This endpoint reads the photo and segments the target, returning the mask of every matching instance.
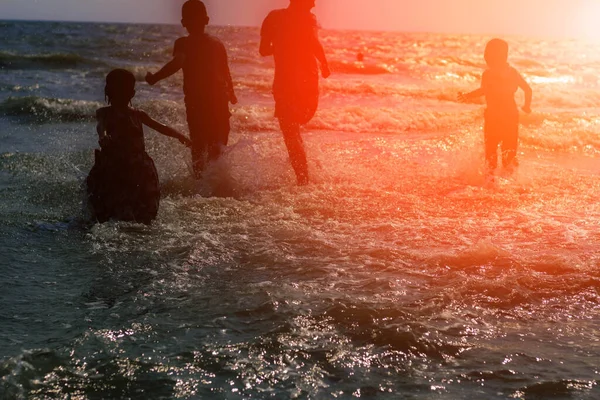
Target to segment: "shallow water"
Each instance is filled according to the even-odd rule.
[[[272,62],[255,56],[259,31],[249,28],[214,28],[229,49],[240,105],[233,108],[231,147],[200,184],[191,181],[188,150],[149,131],[146,140],[160,174],[163,195],[159,217],[151,227],[116,222],[90,226],[83,221],[81,184],[91,166],[95,139],[92,114],[102,103],[103,76],[112,67],[132,68],[139,78],[168,58],[179,28],[167,26],[4,22],[0,27],[6,42],[0,45],[0,192],[0,398],[159,399],[164,398],[292,398],[471,399],[475,398],[590,399],[599,398],[600,314],[600,217],[598,171],[599,132],[597,115],[599,46],[582,42],[511,38],[512,62],[534,86],[534,114],[522,117],[519,171],[490,183],[483,178],[482,104],[455,104],[455,93],[477,87],[486,37],[471,36],[323,31],[322,35],[336,74],[322,85],[322,106],[316,118],[304,130],[313,184],[297,188],[275,123],[269,90]],[[135,105],[182,130],[186,130],[179,76],[152,89],[139,82]],[[353,63],[358,50],[366,54],[365,65]]]

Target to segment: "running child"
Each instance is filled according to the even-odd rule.
[[[173,58],[156,73],[147,72],[146,79],[147,83],[152,85],[174,74],[182,68],[184,81],[183,87],[189,131],[192,142],[192,155],[194,175],[199,179],[208,162],[215,160],[220,156],[221,148],[227,145],[230,129],[230,116],[229,103],[236,104],[237,100],[235,95],[225,47],[219,39],[206,33],[205,29],[209,21],[205,4],[199,0],[188,0],[183,4],[181,22],[188,32],[188,36],[175,40]]]
[[[484,57],[488,67],[483,74],[480,88],[466,94],[459,94],[459,100],[465,102],[485,95],[487,106],[484,116],[485,155],[488,172],[492,175],[498,164],[498,146],[501,146],[501,152],[502,166],[510,173],[518,164],[516,157],[518,144],[519,112],[515,99],[515,93],[520,88],[525,92],[525,101],[522,110],[526,113],[531,113],[532,92],[531,88],[518,71],[508,64],[508,43],[500,39],[493,39],[486,44]]]
[[[273,93],[275,101],[275,117],[278,118],[291,163],[299,185],[305,185],[309,182],[307,158],[300,130],[301,125],[308,123],[313,117],[318,107],[319,95],[319,65],[323,79],[331,75],[324,49],[319,39],[317,18],[311,11],[315,6],[315,0],[290,0],[288,8],[271,11],[263,22],[261,30],[261,39],[259,51],[262,56],[274,56],[275,74],[273,86]]]

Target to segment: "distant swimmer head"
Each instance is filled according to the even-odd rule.
[[[127,105],[135,95],[135,86],[136,80],[134,75],[129,71],[122,69],[114,69],[106,76],[105,96],[109,104],[118,105]]]
[[[209,19],[206,7],[202,1],[198,0],[187,0],[182,7],[182,18],[181,23],[190,33],[195,30],[202,29],[209,23]]]
[[[486,62],[491,68],[504,66],[508,60],[508,51],[509,47],[507,42],[501,39],[496,38],[489,41],[486,46],[484,56]]]
[[[296,8],[303,10],[308,11],[315,7],[315,0],[290,0],[290,6]]]

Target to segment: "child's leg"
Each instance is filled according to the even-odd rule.
[[[197,140],[193,140],[192,149],[191,148],[192,156],[192,163],[194,175],[196,179],[200,179],[204,170],[206,166],[207,145],[202,141]]]
[[[200,179],[205,168],[206,160],[207,144],[205,138],[205,132],[206,130],[204,126],[201,113],[201,109],[192,105],[186,104],[187,119],[190,136],[192,143],[191,151],[193,172],[196,179]]]
[[[516,158],[518,143],[518,124],[517,126],[509,128],[502,142],[502,165],[506,168],[514,167],[518,164]]]
[[[219,142],[214,142],[207,146],[207,154],[208,162],[214,161],[218,159],[220,157],[221,153],[222,144]]]
[[[497,133],[497,126],[496,126],[486,119],[484,127],[485,154],[486,165],[488,172],[492,172],[497,168],[498,158],[498,152],[499,139]]]
[[[207,147],[208,157],[208,161],[215,161],[220,157],[223,147],[227,146],[230,130],[230,121],[229,123],[230,114],[228,108],[225,108],[225,111],[224,115],[212,122],[210,130],[213,137],[210,141],[210,143]]]
[[[280,119],[280,126],[282,130],[285,142],[293,169],[294,169],[297,179],[298,185],[304,185],[308,184],[308,170],[307,159],[302,138],[300,132],[300,126],[298,123],[283,121],[285,120]]]

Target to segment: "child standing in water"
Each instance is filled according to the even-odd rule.
[[[492,39],[486,46],[484,57],[488,68],[483,74],[480,88],[469,93],[459,95],[459,100],[465,102],[485,95],[487,106],[484,116],[485,155],[488,172],[492,174],[497,167],[498,161],[498,148],[500,144],[502,151],[502,166],[510,173],[518,164],[516,157],[518,143],[519,113],[514,96],[519,87],[525,92],[525,102],[522,110],[526,113],[531,113],[532,90],[530,86],[516,70],[508,64],[508,44],[502,39]]]
[[[261,39],[259,51],[262,56],[273,56],[275,63],[275,74],[273,86],[273,93],[275,101],[275,117],[278,118],[291,163],[299,185],[305,185],[309,182],[307,158],[299,127],[309,122],[317,111],[319,96],[319,65],[324,79],[331,75],[323,46],[319,40],[317,19],[311,11],[315,6],[315,0],[290,0],[289,8],[271,11],[263,22],[261,30]]]
[[[183,87],[189,131],[192,142],[192,155],[194,175],[199,179],[208,161],[216,160],[220,155],[221,147],[227,145],[230,128],[230,116],[229,103],[236,104],[237,100],[235,94],[228,64],[227,53],[222,41],[204,32],[209,20],[204,2],[197,0],[188,0],[183,4],[181,22],[190,35],[175,40],[173,59],[155,74],[148,72],[145,79],[151,86],[183,69],[184,82]]]
[[[179,132],[156,121],[144,112],[128,106],[135,94],[135,77],[131,72],[121,69],[110,71],[106,78],[105,95],[109,106],[98,109],[96,113],[100,150],[95,150],[95,163],[87,178],[87,190],[94,217],[101,223],[111,219],[140,222],[148,224],[156,217],[158,211],[160,196],[158,177],[154,163],[145,150],[143,127],[145,125],[164,135],[176,138],[185,145],[191,145],[190,140]]]

